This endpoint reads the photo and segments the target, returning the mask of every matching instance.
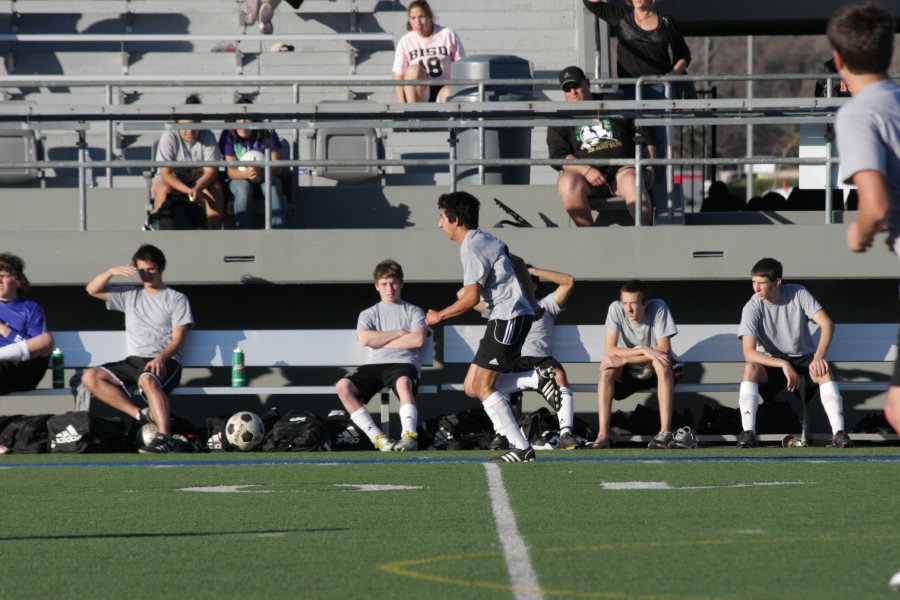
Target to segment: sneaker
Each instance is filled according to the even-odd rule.
[[[758,441],[757,436],[755,431],[745,430],[740,433],[737,440],[737,448],[754,448],[758,446]]]
[[[535,369],[538,377],[537,389],[555,412],[560,410],[562,401],[561,397],[560,388],[554,377],[552,366]]]
[[[491,441],[489,445],[489,450],[509,450],[509,443],[507,439],[501,433],[496,433]]]
[[[525,450],[514,448],[507,453],[495,458],[491,459],[491,463],[500,463],[531,462],[535,461],[535,453],[534,448],[530,447]]]
[[[397,444],[393,439],[388,438],[386,434],[382,433],[377,435],[374,441],[374,445],[376,449],[385,452],[389,452],[393,450]]]
[[[854,445],[848,434],[844,430],[840,430],[835,433],[833,437],[832,446],[838,448],[850,448],[854,447]]]
[[[148,423],[153,423],[149,407],[144,407],[146,408],[141,409],[138,421],[139,421],[139,425],[143,426]]]
[[[674,448],[674,437],[673,433],[669,431],[665,431],[657,434],[648,444],[648,448],[653,449],[665,449]]]
[[[171,449],[171,443],[169,437],[158,432],[155,437],[147,444],[138,449],[138,453],[145,454],[168,453]]]
[[[412,432],[406,432],[402,434],[401,438],[392,449],[396,451],[414,451],[418,450],[417,434]]]
[[[571,432],[566,431],[559,435],[559,443],[558,448],[566,450],[573,450],[579,448],[580,446],[579,442]]]
[[[258,17],[260,32],[265,35],[269,35],[273,33],[272,17],[274,11],[270,3],[263,3],[259,8]]]
[[[690,427],[685,427],[678,429],[674,437],[674,444],[676,448],[687,449],[696,449],[698,445],[696,436]]]

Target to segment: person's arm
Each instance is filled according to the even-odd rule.
[[[584,6],[591,12],[612,25],[620,20],[623,14],[630,9],[624,6],[610,5],[604,0],[583,0]]]
[[[477,283],[473,283],[464,287],[457,301],[445,308],[439,311],[433,309],[429,309],[426,316],[426,324],[430,326],[434,325],[442,321],[462,314],[471,309],[479,302],[481,294],[481,285]]]
[[[561,308],[565,306],[574,288],[575,280],[572,275],[551,270],[534,267],[530,267],[528,270],[531,275],[558,285],[553,292],[554,299]]]
[[[544,312],[543,308],[539,305],[538,301],[534,293],[534,289],[531,283],[530,274],[526,262],[519,256],[510,253],[509,256],[514,268],[521,287],[534,313],[535,318],[540,318]]]
[[[667,35],[669,39],[669,43],[672,53],[673,64],[672,71],[673,74],[683,74],[687,69],[691,61],[691,55],[690,50],[684,38],[672,17],[667,16],[666,21]]]
[[[852,182],[857,186],[858,200],[858,219],[847,227],[847,244],[849,249],[854,252],[864,252],[872,245],[875,235],[884,228],[889,212],[889,198],[883,175],[879,171],[871,170],[863,170],[852,175]]]
[[[90,296],[101,300],[106,301],[108,297],[108,283],[113,276],[134,277],[138,272],[134,266],[127,264],[128,265],[115,266],[97,275],[87,284],[85,289]]]
[[[810,319],[820,327],[820,336],[818,345],[809,368],[810,372],[817,377],[821,377],[829,372],[829,366],[825,357],[834,335],[835,326],[832,320],[824,309],[819,309]]]
[[[419,327],[404,333],[403,335],[393,340],[384,346],[385,348],[398,349],[419,349],[424,345],[427,339],[427,329]]]
[[[483,300],[479,296],[479,302],[475,305],[471,309],[481,315],[484,315],[487,310],[487,307]],[[457,298],[461,299],[463,293],[465,288],[460,288],[457,292]]]
[[[384,331],[365,329],[358,329],[356,334],[361,345],[376,349],[384,347],[392,342],[405,335],[410,332],[402,330],[396,330]]]
[[[773,357],[758,351],[756,347],[757,343],[757,337],[749,335],[743,335],[741,339],[743,355],[746,362],[782,369],[787,382],[787,389],[792,392],[796,389],[799,382],[799,376],[789,361],[781,358]]]
[[[158,377],[165,377],[165,362],[177,353],[183,345],[191,325],[181,325],[173,328],[171,341],[160,353],[145,365],[144,370],[153,374]]]

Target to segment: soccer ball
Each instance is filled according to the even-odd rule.
[[[239,162],[255,162],[264,160],[264,154],[257,150],[249,150],[240,157]],[[257,168],[259,167],[247,166],[240,166],[238,170],[245,171],[252,168]]]
[[[138,431],[137,441],[140,446],[146,446],[150,444],[158,432],[158,428],[154,422],[147,422]]]
[[[890,580],[889,584],[892,589],[896,591],[900,591],[900,571],[896,572]]]
[[[634,379],[643,380],[649,379],[653,375],[654,371],[653,367],[651,363],[635,364],[631,363],[627,365],[627,367],[629,373]]]
[[[265,431],[264,425],[261,419],[255,414],[251,412],[243,411],[232,416],[228,421],[226,425],[225,432],[226,438],[230,445],[241,451],[247,451],[254,450],[262,443]]]

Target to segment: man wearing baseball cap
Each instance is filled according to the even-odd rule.
[[[564,165],[553,165],[560,173],[557,187],[564,207],[576,226],[594,226],[592,209],[596,210],[603,201],[614,196],[622,197],[630,214],[634,219],[636,201],[635,168],[630,165]],[[553,159],[605,159],[634,158],[636,128],[631,120],[613,117],[602,117],[589,123],[573,123],[573,125],[548,127],[547,138],[549,157]],[[559,80],[566,102],[619,98],[615,95],[595,95],[590,92],[590,82],[582,69],[576,66],[568,66],[560,71]],[[647,158],[655,157],[654,141],[651,129],[641,128]],[[642,224],[652,224],[650,204],[647,194],[642,193]]]

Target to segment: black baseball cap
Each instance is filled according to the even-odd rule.
[[[583,70],[577,66],[569,66],[560,71],[559,76],[559,82],[561,87],[565,86],[568,83],[573,82],[579,84],[587,78]]]

